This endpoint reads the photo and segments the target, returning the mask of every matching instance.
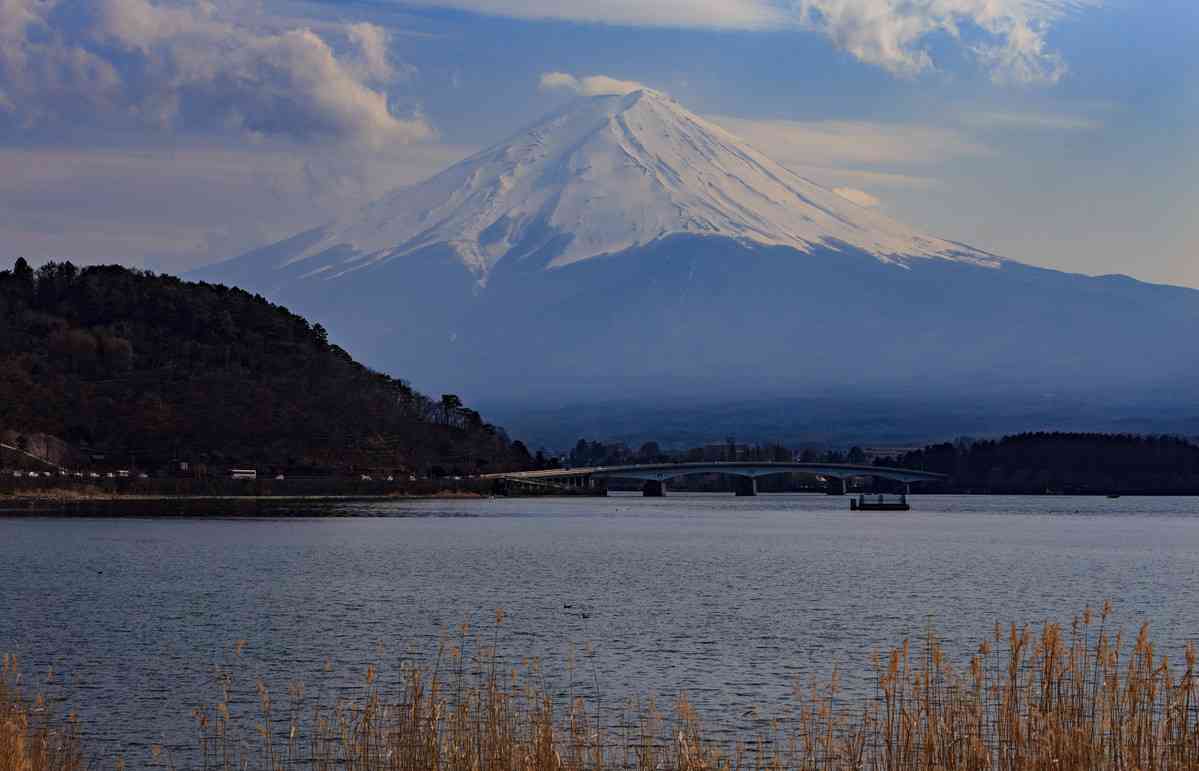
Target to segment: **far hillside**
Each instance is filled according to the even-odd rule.
[[[1199,494],[1199,445],[1180,437],[1118,434],[1038,432],[1008,436],[998,440],[964,441],[929,446],[891,458],[879,458],[879,464],[933,471],[949,475],[948,489],[984,493],[1112,493]]]
[[[10,270],[0,271],[0,444],[8,445],[7,458],[53,445],[59,454],[94,463],[147,469],[242,465],[324,473],[373,469],[439,475],[525,467],[530,461],[527,450],[450,394],[434,400],[414,390],[404,381],[364,368],[330,340],[324,328],[246,291],[114,266],[79,268],[69,263],[50,263],[35,271],[22,259]]]

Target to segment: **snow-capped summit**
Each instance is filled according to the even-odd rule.
[[[859,206],[777,164],[729,132],[693,114],[665,94],[647,89],[624,95],[584,97],[503,142],[457,164],[425,182],[393,192],[321,231],[321,237],[289,261],[312,260],[305,275],[332,278],[439,244],[449,245],[481,280],[500,262],[540,254],[552,268],[649,244],[675,234],[718,236],[803,250],[847,244],[889,262],[905,263],[909,258],[939,258],[993,266],[1000,258],[961,245],[923,235],[881,214]],[[318,257],[339,246],[334,261]]]
[[[1034,406],[1048,393],[1084,389],[1092,395],[1199,382],[1199,351],[1172,332],[1199,327],[1199,292],[1146,285],[1124,278],[1069,275],[1006,260],[957,243],[926,236],[803,178],[660,93],[644,90],[624,95],[581,98],[506,140],[419,184],[389,194],[345,218],[192,274],[264,294],[326,325],[356,357],[429,388],[451,388],[473,398],[599,398],[693,394],[717,400],[729,394],[798,393],[808,389],[869,389],[889,395],[906,390],[927,399],[933,388],[970,402],[984,388],[1026,389]]]

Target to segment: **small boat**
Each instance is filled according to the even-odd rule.
[[[1114,494],[1108,494],[1106,497],[1109,499],[1117,499],[1121,498],[1121,494],[1116,494],[1112,493]]]
[[[850,498],[850,511],[911,511],[906,494],[897,497],[880,495],[874,496],[868,496],[862,493],[855,498]]]

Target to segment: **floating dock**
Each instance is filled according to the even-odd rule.
[[[910,511],[911,507],[908,502],[906,494],[897,496],[871,495],[860,494],[850,500],[850,511]]]

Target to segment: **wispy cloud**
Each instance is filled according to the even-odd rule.
[[[540,81],[540,87],[544,90],[567,90],[584,96],[621,95],[630,93],[647,88],[644,84],[633,81],[620,80],[604,75],[595,75],[578,78],[567,73],[557,72],[549,72],[542,75]]]
[[[1067,70],[1061,56],[1048,48],[1046,37],[1051,26],[1072,12],[1100,5],[1103,0],[797,0],[795,7],[803,26],[823,33],[841,47],[863,61],[878,65],[901,76],[917,75],[937,66],[926,44],[937,33],[956,40],[988,67],[995,82],[1029,84],[1058,82]]]
[[[909,198],[912,191],[931,191],[947,187],[941,175],[949,165],[964,159],[990,157],[996,151],[971,137],[966,131],[950,126],[859,121],[809,121],[759,120],[721,116],[706,116],[744,139],[768,156],[795,172],[828,188],[859,205],[872,208],[887,204],[877,191],[895,191],[900,199]]]
[[[877,197],[867,192],[855,188],[843,187],[836,187],[833,191],[844,198],[860,206],[868,208],[874,208],[881,205],[881,200]]]
[[[396,70],[389,54],[389,32],[380,26],[367,22],[358,22],[345,27],[347,36],[353,43],[357,53],[358,77],[363,81],[379,83],[385,83],[396,77]]]
[[[485,14],[537,20],[559,20],[617,25],[733,29],[757,29],[772,28],[787,23],[789,14],[785,5],[767,0],[417,0],[413,4],[454,8]]]
[[[0,148],[0,208],[5,260],[22,254],[34,261],[47,258],[121,262],[171,270],[187,269],[208,261],[229,257],[334,219],[398,186],[418,182],[478,149],[434,143],[388,145],[384,148],[313,145],[276,141],[253,145],[232,139],[221,142],[204,142],[140,144],[135,148]]]
[[[1061,131],[1092,131],[1102,129],[1104,125],[1102,121],[1082,116],[1051,113],[1021,112],[977,112],[964,114],[961,119],[963,123],[981,129],[1003,129]]]
[[[938,68],[928,45],[934,37],[949,37],[987,68],[996,83],[1051,84],[1060,80],[1068,69],[1064,59],[1047,45],[1050,28],[1071,13],[1101,5],[1105,0],[652,0],[590,0],[586,2],[562,2],[558,0],[422,0],[422,4],[456,8],[491,15],[642,26],[708,27],[726,29],[803,29],[819,33],[858,59],[907,78]]]
[[[962,132],[950,127],[916,124],[894,124],[860,121],[813,121],[757,120],[724,116],[708,116],[714,121],[763,150],[769,156],[789,165],[900,166],[940,163],[960,158],[990,155],[993,150]]]
[[[90,128],[123,127],[233,131],[254,135],[349,140],[375,146],[429,137],[433,131],[422,116],[397,114],[381,84],[395,77],[385,30],[366,23],[341,26],[340,41],[306,27],[279,29],[249,25],[231,0],[169,4],[140,0],[0,0],[0,111],[0,123],[24,130],[73,124],[82,116]]]

